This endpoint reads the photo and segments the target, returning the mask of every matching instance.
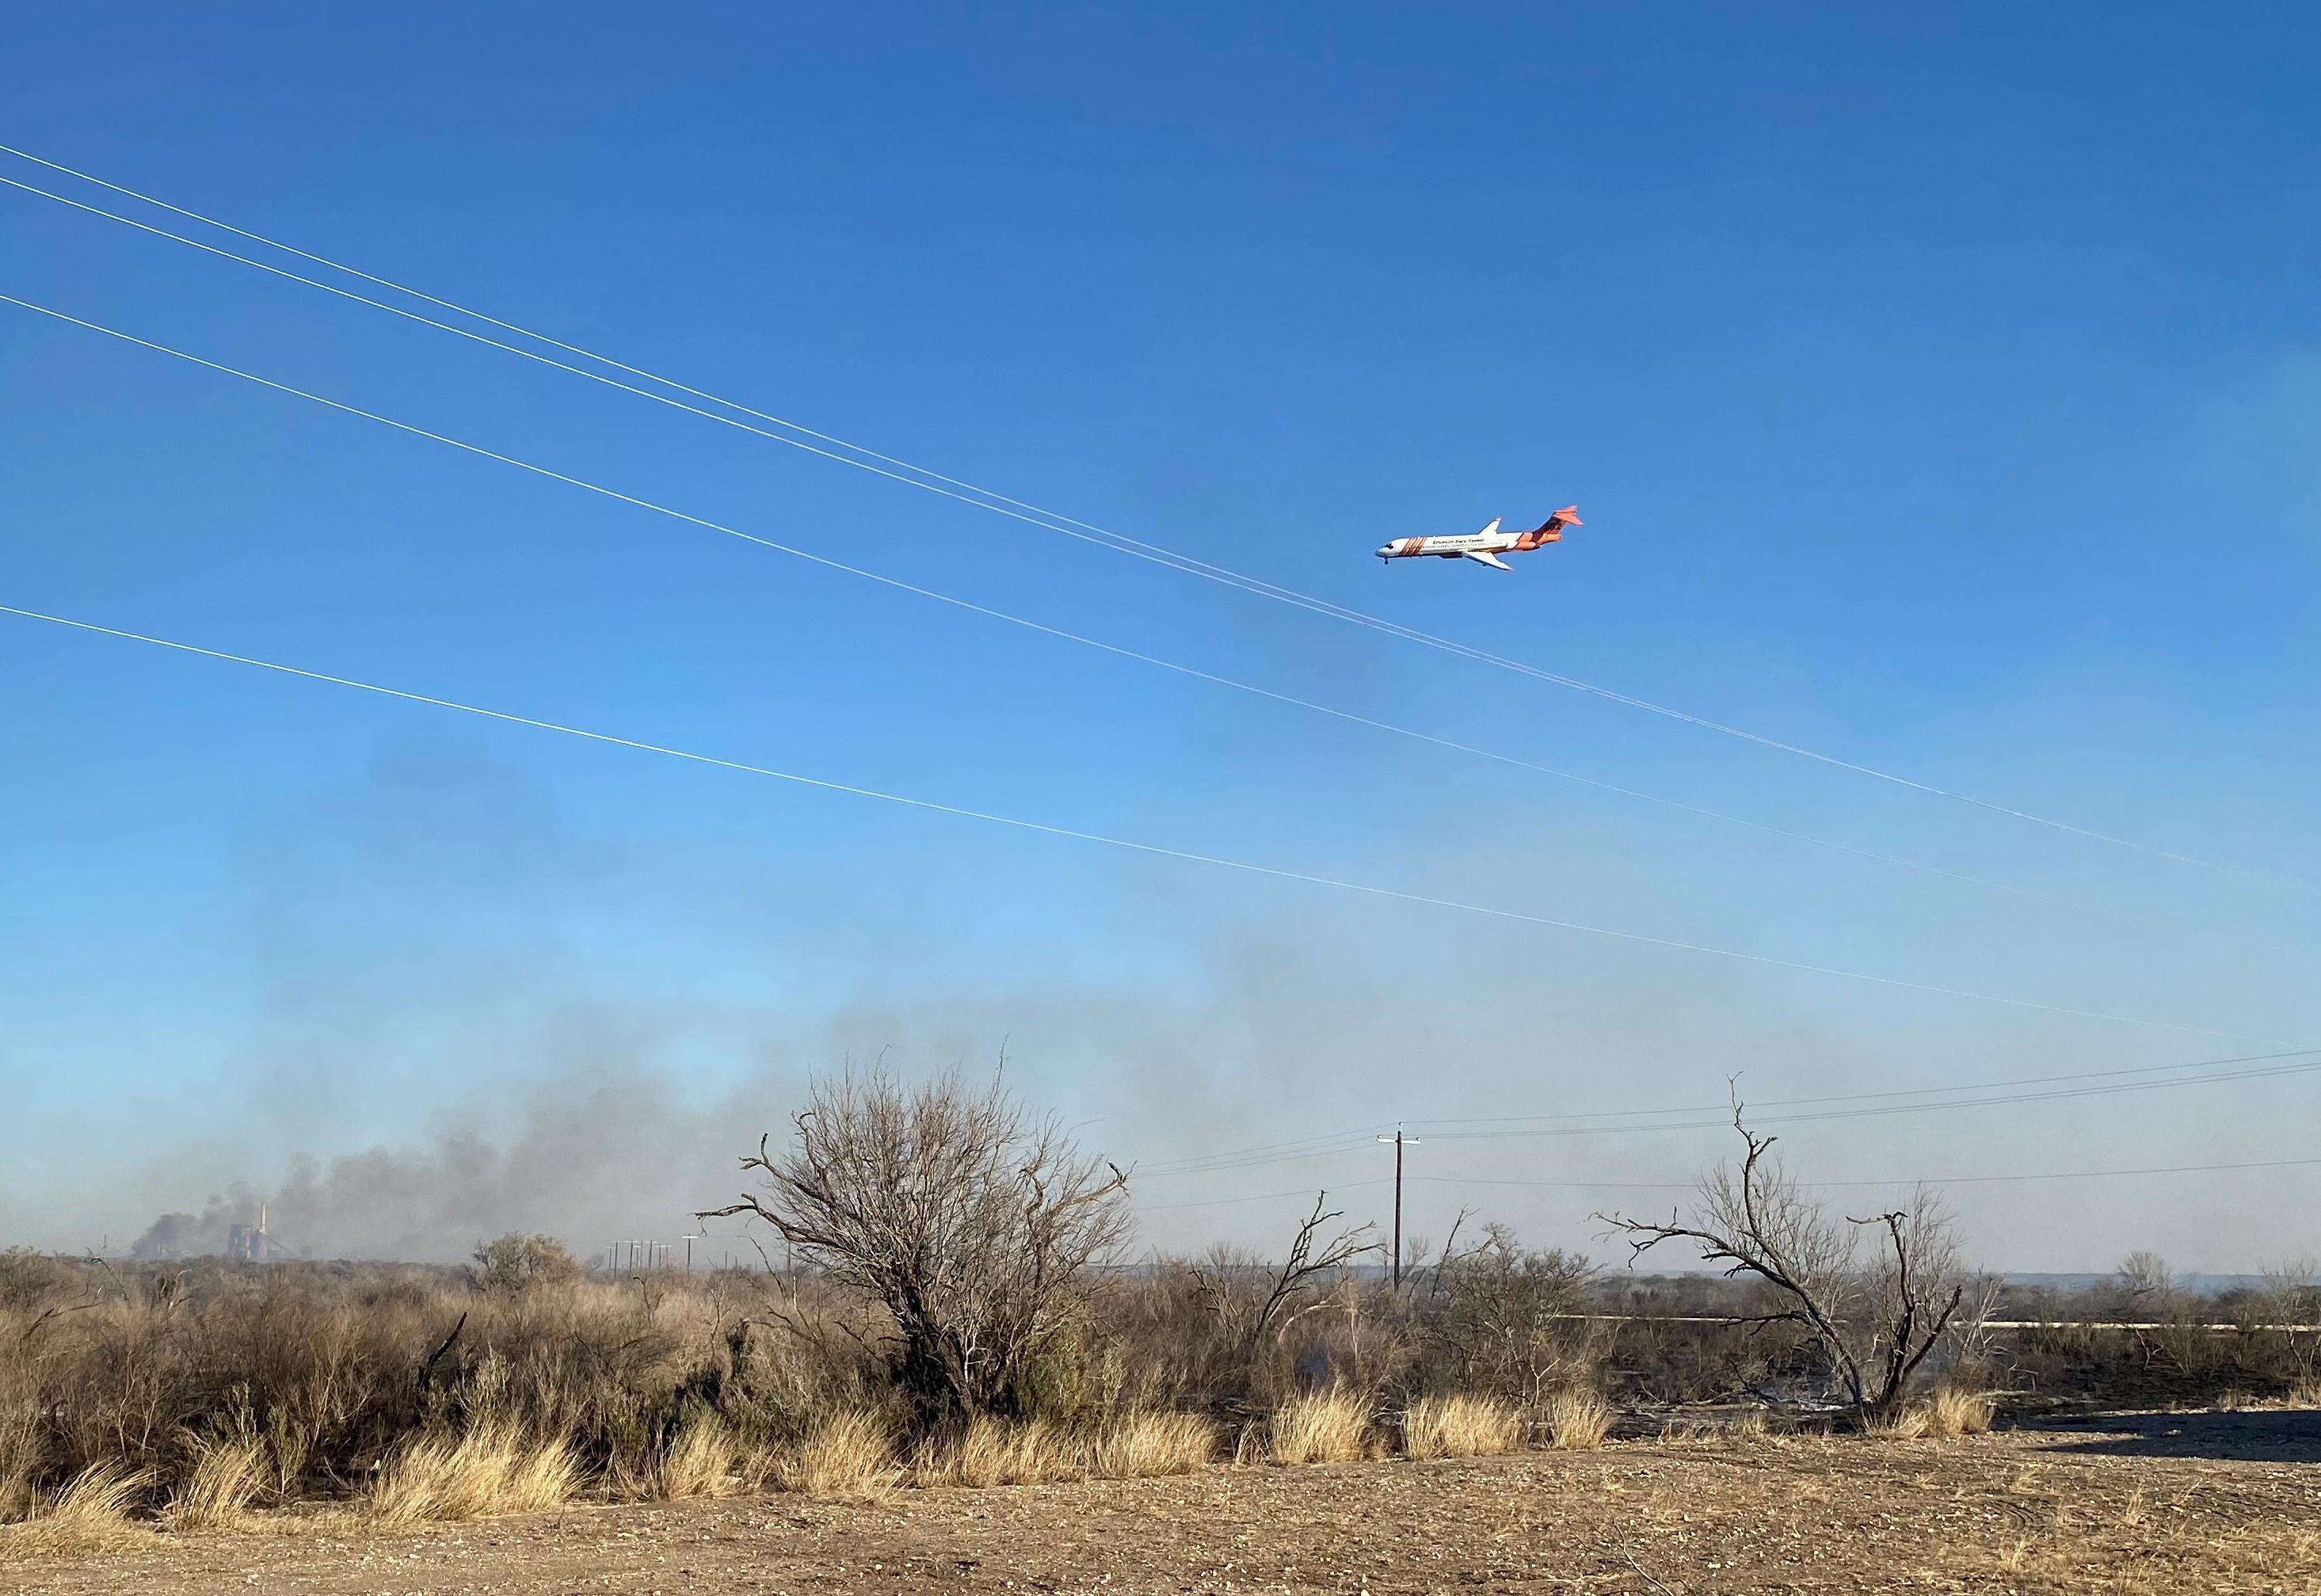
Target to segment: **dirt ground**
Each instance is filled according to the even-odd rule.
[[[1188,1479],[901,1492],[881,1504],[849,1504],[780,1497],[658,1505],[583,1505],[537,1517],[371,1537],[347,1522],[163,1538],[100,1557],[0,1568],[0,1592],[269,1592],[390,1596],[475,1592],[1306,1592],[1579,1591],[1665,1596],[1749,1591],[2321,1592],[2321,1413],[2133,1415],[1940,1443],[1811,1438],[1620,1441],[1599,1452],[1418,1464],[1397,1462],[1298,1468],[1217,1467]]]

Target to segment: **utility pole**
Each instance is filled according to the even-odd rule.
[[[1402,1205],[1405,1136],[1400,1125],[1391,1138],[1381,1136],[1375,1138],[1380,1143],[1391,1142],[1395,1148],[1394,1201],[1391,1264],[1392,1285],[1398,1291],[1402,1283],[1403,1263],[1402,1240]],[[1407,1145],[1420,1145],[1419,1138],[1407,1138]]]

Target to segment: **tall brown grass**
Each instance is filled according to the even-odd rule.
[[[1212,1460],[1217,1446],[1215,1423],[1199,1414],[1138,1411],[1113,1416],[1089,1426],[1070,1426],[1039,1420],[1012,1423],[980,1417],[951,1432],[924,1441],[914,1455],[911,1473],[918,1484],[986,1487],[1096,1478],[1132,1478],[1193,1473]]]
[[[764,1465],[750,1466],[742,1446],[725,1419],[703,1408],[689,1412],[661,1448],[633,1493],[665,1501],[732,1495],[768,1473]]]
[[[195,1438],[187,1445],[193,1463],[162,1516],[173,1528],[192,1529],[223,1528],[242,1522],[260,1489],[265,1460],[265,1446],[253,1436]]]
[[[1402,1437],[1404,1455],[1415,1460],[1498,1455],[1516,1450],[1522,1444],[1525,1425],[1522,1413],[1513,1404],[1490,1398],[1455,1394],[1424,1397],[1410,1404],[1404,1416]]]
[[[1333,1386],[1324,1390],[1293,1397],[1274,1410],[1268,1425],[1267,1460],[1283,1465],[1359,1461],[1376,1455],[1376,1440],[1370,1403],[1347,1386]]]
[[[553,1283],[514,1291],[479,1291],[453,1272],[391,1265],[232,1265],[212,1263],[176,1269],[56,1266],[40,1289],[0,1294],[0,1520],[21,1519],[98,1463],[152,1477],[146,1497],[165,1516],[191,1522],[232,1511],[221,1502],[339,1498],[419,1439],[466,1433],[502,1419],[536,1437],[561,1437],[587,1475],[665,1490],[716,1490],[716,1430],[687,1427],[695,1410],[709,1410],[729,1429],[739,1465],[824,1413],[877,1396],[878,1369],[860,1344],[877,1341],[878,1324],[806,1280],[781,1285],[732,1276]],[[770,1305],[786,1312],[800,1332],[767,1330]],[[223,1454],[210,1437],[233,1437],[232,1455]]]
[[[954,1485],[976,1488],[1033,1483],[1087,1476],[1088,1453],[1076,1436],[1057,1426],[1041,1422],[1014,1424],[979,1416],[953,1433],[929,1437],[915,1452],[911,1473],[920,1485]]]
[[[1570,1387],[1553,1393],[1543,1406],[1549,1448],[1555,1450],[1593,1450],[1602,1446],[1607,1437],[1614,1415],[1610,1406],[1591,1388]]]
[[[1934,1389],[1921,1406],[1926,1420],[1926,1435],[1935,1438],[1948,1438],[1985,1433],[1990,1429],[1996,1415],[1996,1402],[1987,1394],[1945,1386]]]
[[[569,1443],[560,1438],[536,1441],[511,1422],[496,1419],[457,1437],[430,1434],[407,1444],[381,1471],[367,1494],[365,1509],[369,1517],[385,1526],[479,1519],[542,1510],[566,1503],[580,1488],[583,1472]]]
[[[1120,1479],[1192,1474],[1214,1461],[1218,1449],[1217,1427],[1208,1417],[1194,1413],[1138,1411],[1117,1417],[1097,1434],[1093,1446],[1091,1472],[1100,1477]]]
[[[462,1437],[560,1438],[591,1489],[640,1496],[707,1493],[806,1480],[847,1493],[872,1488],[906,1457],[893,1422],[902,1413],[887,1351],[894,1329],[881,1310],[812,1275],[659,1274],[616,1280],[552,1269],[468,1271],[393,1265],[95,1265],[0,1252],[0,1522],[22,1517],[96,1463],[152,1477],[140,1505],[179,1523],[224,1523],[245,1506],[371,1497],[382,1459],[417,1483]],[[1324,1407],[1293,1401],[1318,1366],[1335,1383],[1393,1403],[1403,1392],[1460,1390],[1517,1403],[1562,1347],[1556,1320],[1537,1316],[1570,1280],[1536,1280],[1519,1258],[1494,1274],[1456,1271],[1430,1290],[1397,1292],[1349,1274],[1313,1286],[1306,1305],[1329,1307],[1252,1337],[1241,1310],[1260,1283],[1255,1262],[1224,1256],[1110,1279],[1024,1380],[1031,1417],[1070,1438],[1054,1456],[965,1457],[956,1470],[973,1476],[1118,1475],[1197,1467],[1213,1455],[1216,1418],[1281,1408],[1287,1451],[1336,1457],[1374,1451],[1366,1423],[1333,1437]],[[1525,1358],[1502,1365],[1475,1349],[1528,1313]]]
[[[897,1440],[887,1422],[875,1411],[856,1407],[824,1415],[814,1421],[798,1442],[778,1453],[770,1476],[785,1490],[813,1496],[875,1500],[890,1494],[901,1482],[904,1473],[896,1461]]]
[[[1865,1433],[1872,1437],[1889,1440],[1946,1439],[1989,1431],[1995,1417],[1995,1403],[1989,1396],[1947,1386],[1936,1388],[1922,1400],[1911,1403],[1889,1418],[1865,1425]]]
[[[150,1474],[104,1461],[85,1469],[52,1495],[34,1498],[26,1516],[17,1522],[0,1527],[0,1564],[108,1548],[140,1533],[130,1514],[138,1499],[151,1484]]]

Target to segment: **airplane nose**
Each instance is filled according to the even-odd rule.
[[[1383,558],[1390,556],[1394,549],[1394,545],[1390,543],[1379,548],[1376,552],[1379,557]]]

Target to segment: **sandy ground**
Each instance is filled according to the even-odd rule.
[[[1597,1453],[1421,1464],[1394,1462],[1291,1469],[1217,1467],[1190,1479],[903,1492],[880,1504],[849,1504],[780,1497],[660,1505],[582,1505],[552,1514],[374,1537],[335,1524],[150,1539],[135,1548],[57,1563],[0,1567],[0,1592],[275,1592],[450,1596],[452,1592],[1303,1592],[1583,1591],[1666,1596],[1749,1591],[2321,1592],[2321,1414],[2133,1416],[1942,1443],[1823,1439],[1619,1442]]]

